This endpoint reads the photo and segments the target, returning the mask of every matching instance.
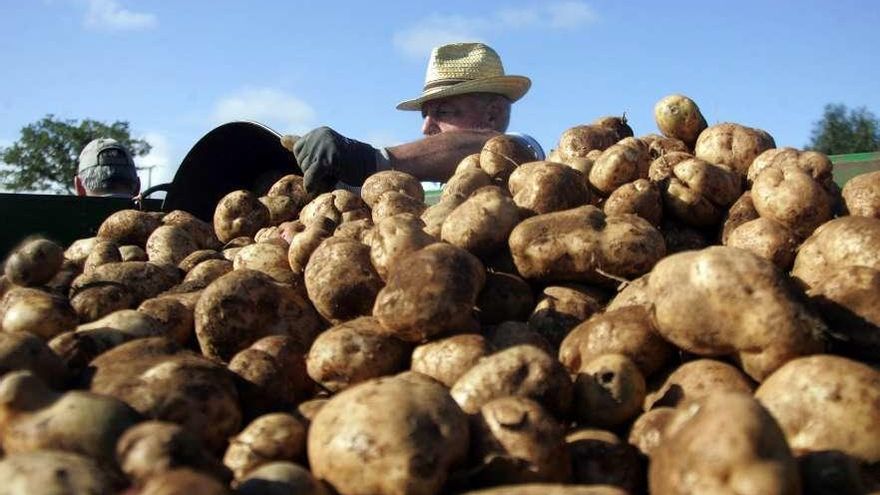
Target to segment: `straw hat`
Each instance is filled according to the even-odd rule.
[[[483,43],[455,43],[434,48],[428,64],[423,92],[419,97],[402,102],[395,107],[400,110],[420,110],[423,103],[430,100],[456,95],[479,92],[502,94],[514,102],[522,97],[530,88],[531,82],[526,76],[505,75],[500,57],[493,49]]]

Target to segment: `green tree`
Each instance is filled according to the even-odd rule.
[[[829,104],[825,106],[822,119],[814,123],[811,140],[807,148],[825,153],[830,155],[863,152],[880,151],[880,121],[873,114],[864,107],[848,110],[844,104]]]
[[[80,151],[92,140],[101,137],[107,137],[115,139],[128,148],[133,156],[140,156],[149,152],[152,146],[144,140],[134,139],[130,136],[129,123],[124,121],[116,121],[110,124],[88,119],[80,121],[57,119],[50,114],[40,120],[22,128],[19,140],[7,147],[0,149],[0,159],[6,166],[0,166],[0,182],[4,189],[14,191],[33,191],[37,190],[73,193],[73,179],[77,171],[77,162]]]

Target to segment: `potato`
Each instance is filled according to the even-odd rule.
[[[75,331],[66,332],[58,335],[49,341],[49,345],[56,354],[63,359],[68,368],[78,371],[85,369],[94,358],[100,354],[123,343],[133,340],[150,337],[170,337],[171,330],[165,325],[149,315],[130,309],[122,309],[111,313],[90,323],[79,325]]]
[[[328,495],[327,489],[320,481],[316,480],[308,470],[294,463],[281,461],[266,463],[252,471],[240,480],[236,494],[241,495],[287,495],[291,494],[304,495]]]
[[[571,459],[565,441],[564,426],[538,403],[523,397],[501,397],[488,402],[480,408],[479,413],[472,422],[471,451],[477,463],[477,473],[473,482],[478,485],[495,485],[503,482],[514,483],[541,482],[568,482],[571,477]]]
[[[524,220],[513,229],[509,239],[510,249],[518,271],[525,279],[544,282],[561,281],[578,281],[590,283],[611,284],[617,282],[619,278],[634,278],[647,272],[665,253],[665,247],[661,235],[648,221],[633,215],[612,216],[607,217],[595,206],[583,206],[575,209],[541,215]]]
[[[145,249],[149,259],[152,263],[177,265],[191,253],[199,249],[195,241],[185,229],[171,225],[164,225],[155,229],[147,240]]]
[[[608,215],[635,214],[647,220],[653,225],[659,226],[663,212],[660,191],[655,184],[645,179],[639,179],[623,185],[614,190],[603,204],[603,211]]]
[[[671,407],[658,407],[645,412],[639,416],[633,423],[630,429],[628,437],[628,443],[634,446],[643,454],[648,457],[652,456],[663,441],[663,435],[668,425],[676,417],[678,413],[676,409]]]
[[[304,188],[304,181],[302,176],[290,174],[278,179],[268,190],[266,196],[287,196],[295,199],[297,206],[301,208],[307,204],[311,198]]]
[[[374,208],[379,199],[385,192],[394,191],[404,194],[420,202],[424,202],[424,190],[422,184],[416,177],[404,172],[393,170],[387,170],[378,172],[370,176],[364,181],[361,191],[361,196],[365,202],[370,208]]]
[[[106,241],[99,241],[95,243],[93,248],[87,257],[83,265],[83,273],[90,274],[99,266],[107,263],[123,261],[119,246],[115,241],[108,240]],[[137,245],[133,247],[140,249]],[[147,259],[142,260],[147,262]]]
[[[605,307],[605,311],[612,311],[626,307],[633,306],[644,306],[646,309],[650,307],[650,300],[647,291],[647,282],[649,273],[626,284],[621,284],[618,292]]]
[[[548,286],[544,288],[528,320],[529,326],[542,335],[557,349],[565,337],[573,328],[594,314],[600,312],[608,299],[608,294],[599,289],[575,284],[568,284],[557,286]]]
[[[425,224],[419,217],[409,213],[402,213],[381,220],[375,226],[368,237],[368,243],[370,247],[370,259],[378,274],[383,280],[387,279],[389,267],[394,266],[403,256],[416,251],[436,241],[436,239],[424,231]]]
[[[5,375],[18,370],[29,371],[43,382],[56,389],[64,389],[70,376],[69,370],[65,366],[62,360],[50,349],[46,343],[30,333],[13,333],[0,331],[0,376]]]
[[[728,239],[730,235],[736,228],[744,223],[759,218],[760,216],[755,208],[750,191],[745,191],[729,209],[725,218],[721,238],[722,244],[727,245]]]
[[[225,243],[222,247],[224,254],[228,249],[239,248],[244,247],[248,245],[254,244],[253,236],[239,236],[232,239]]]
[[[300,399],[307,394],[300,395],[292,382],[288,381],[290,372],[282,369],[283,364],[267,353],[250,347],[237,353],[229,362],[228,369],[237,376],[236,383],[245,418],[253,418],[269,412],[281,410],[288,410]],[[302,374],[302,365],[296,369]]]
[[[492,352],[492,345],[481,334],[460,334],[422,344],[415,348],[412,354],[411,365],[411,370],[431,377],[442,383],[447,387],[451,387],[465,372],[471,368],[482,358]]]
[[[330,392],[338,392],[355,384],[377,377],[395,374],[406,369],[411,349],[409,345],[397,339],[384,335],[378,321],[372,317],[360,317],[335,326],[322,333],[316,338],[309,351],[307,361],[307,370],[310,377]]]
[[[574,385],[573,409],[575,417],[579,424],[607,428],[617,427],[632,419],[640,413],[646,392],[646,385],[642,374],[634,362],[623,354],[603,354],[583,364],[577,373]]]
[[[647,179],[650,160],[646,149],[641,146],[618,143],[606,149],[595,161],[589,173],[589,181],[592,187],[604,196],[608,196],[616,189],[624,184],[643,178]]]
[[[637,365],[643,376],[649,376],[663,367],[672,356],[675,349],[660,337],[646,308],[642,306],[628,306],[598,314],[578,325],[563,340],[559,349],[559,360],[572,374],[576,373],[587,363],[605,354],[621,354],[626,356]]]
[[[618,487],[629,493],[643,493],[646,480],[646,467],[638,451],[634,446],[622,441],[613,432],[594,429],[578,429],[567,434],[565,439],[573,461],[573,480],[579,484],[602,484]]]
[[[626,495],[627,492],[618,488],[605,485],[595,485],[591,486],[542,483],[530,483],[528,484],[523,484],[499,486],[492,488],[464,492],[462,495]]]
[[[660,158],[667,156],[671,157],[678,155],[685,154],[691,156],[691,149],[686,143],[679,139],[661,136],[650,141],[648,149],[648,153],[652,160],[656,162]]]
[[[555,349],[544,336],[534,330],[526,323],[518,321],[505,321],[493,326],[488,327],[483,329],[483,334],[490,346],[496,351],[504,350],[513,347],[523,345],[531,345],[551,355],[555,353]]]
[[[749,168],[756,157],[767,150],[776,147],[774,139],[766,132],[762,130],[731,123],[721,123],[706,128],[699,136],[694,147],[694,153],[697,158],[713,164],[726,165],[744,177],[747,175]]]
[[[520,219],[520,212],[516,203],[497,186],[488,186],[476,191],[447,216],[441,229],[441,240],[466,250],[478,256],[491,254],[505,247],[508,236]]]
[[[527,320],[531,311],[535,305],[531,287],[521,278],[513,274],[489,271],[486,275],[486,282],[478,297],[476,302],[480,323],[491,325],[511,320],[522,321]]]
[[[131,289],[121,283],[108,281],[99,281],[70,289],[70,304],[81,322],[94,321],[115,311],[135,307],[139,302]]]
[[[259,202],[265,206],[269,213],[269,218],[268,225],[276,226],[284,222],[294,220],[298,218],[300,211],[303,206],[297,198],[284,195],[266,195],[258,198]]]
[[[666,96],[656,103],[654,109],[654,118],[658,128],[666,137],[679,139],[689,146],[693,147],[702,131],[707,128],[707,123],[696,103],[687,96],[676,94]]]
[[[187,273],[204,261],[209,260],[224,260],[223,254],[218,251],[209,249],[204,249],[192,252],[179,263],[178,266],[181,270]]]
[[[677,494],[733,493],[789,494],[801,493],[796,463],[781,431],[771,415],[754,399],[748,395],[737,393],[717,393],[700,400],[690,407],[677,410],[676,426],[667,428],[664,440],[652,455],[649,470],[649,490],[654,495]]]
[[[832,181],[832,163],[824,153],[813,151],[802,151],[789,147],[767,149],[755,158],[748,170],[747,180],[752,184],[759,174],[770,167],[780,169],[790,167],[795,167],[807,173],[824,187],[828,187]]]
[[[344,238],[356,240],[360,242],[365,242],[366,237],[373,228],[374,224],[371,218],[363,218],[361,219],[348,221],[340,225],[333,230],[333,236],[341,238]]]
[[[307,228],[304,230],[293,235],[288,252],[288,263],[293,273],[298,274],[303,274],[306,266],[311,255],[324,239],[330,237],[331,233],[319,225],[316,224]]]
[[[190,213],[182,210],[175,210],[166,214],[162,219],[163,225],[171,225],[181,228],[186,231],[200,249],[209,249],[214,250],[219,249],[221,245],[214,232],[212,225],[196,217]]]
[[[176,266],[149,262],[120,262],[118,263],[109,263],[98,266],[92,273],[79,276],[73,282],[70,293],[71,303],[78,292],[92,288],[115,284],[122,284],[132,295],[136,305],[149,298],[154,297],[177,284],[181,281],[181,272]]]
[[[660,183],[667,180],[673,176],[673,167],[679,163],[694,158],[692,154],[685,151],[671,151],[660,155],[651,161],[648,171],[648,179],[653,182]]]
[[[108,216],[100,226],[97,233],[97,238],[104,240],[111,240],[120,245],[130,244],[144,247],[150,234],[161,225],[161,220],[147,212],[130,209],[118,211]]]
[[[85,260],[92,250],[95,244],[101,240],[96,237],[78,239],[71,243],[65,251],[64,256],[65,261],[71,262],[80,267],[81,268]]]
[[[792,360],[767,378],[755,392],[755,396],[769,411],[780,425],[791,448],[797,453],[833,450],[840,451],[868,463],[880,462],[880,371],[853,360],[831,355],[818,355]]]
[[[117,462],[124,473],[136,484],[141,484],[150,478],[173,469],[184,467],[203,472],[222,481],[231,480],[231,474],[226,467],[204,448],[197,437],[177,424],[163,421],[143,421],[125,430],[117,442],[115,450]]]
[[[48,340],[63,332],[73,330],[78,323],[77,315],[66,298],[38,290],[17,288],[8,292],[0,303],[0,327],[4,332],[15,333],[26,332],[37,336],[44,340]]]
[[[768,218],[761,217],[741,224],[729,233],[725,245],[750,251],[759,256],[769,260],[781,270],[786,271],[790,269],[795,257],[796,251],[799,245],[799,238],[785,226]]]
[[[165,336],[182,345],[186,345],[194,335],[194,313],[193,308],[185,303],[180,296],[167,295],[149,299],[140,304],[137,311],[152,317],[165,327]]]
[[[731,365],[720,361],[709,359],[698,359],[681,365],[670,374],[659,388],[645,397],[644,410],[660,407],[677,407],[717,392],[739,392],[751,395],[756,385],[743,372]]]
[[[226,362],[238,352],[262,337],[275,334],[290,335],[305,342],[311,342],[316,334],[320,324],[313,308],[292,288],[276,283],[269,276],[254,270],[242,269],[233,271],[216,279],[202,293],[195,308],[195,331],[202,353],[209,358]]]
[[[26,241],[16,248],[13,251],[4,263],[4,273],[7,279],[12,283],[19,286],[32,287],[45,284],[58,272],[64,260],[64,251],[59,245],[49,240],[40,238]]]
[[[382,279],[375,270],[370,260],[370,248],[357,241],[342,239],[332,239],[321,244],[312,254],[304,271],[305,283],[309,298],[317,311],[334,325],[361,316],[369,315],[382,285]]]
[[[390,271],[386,285],[375,298],[373,313],[387,334],[408,342],[419,342],[427,338],[447,332],[468,330],[476,326],[473,310],[477,297],[485,282],[485,269],[478,259],[463,249],[444,243],[435,243],[402,258]]]
[[[372,211],[372,220],[374,224],[379,222],[383,219],[399,214],[408,213],[419,216],[424,212],[427,207],[424,202],[411,197],[409,195],[395,191],[387,191],[378,198]]]
[[[581,174],[571,167],[548,161],[532,161],[524,164],[517,168],[510,176],[508,185],[515,204],[530,215],[540,214],[564,210],[587,204],[590,199],[590,192]]]
[[[685,160],[672,167],[672,174],[663,195],[666,210],[688,225],[696,227],[710,227],[720,223],[728,206],[734,203],[741,193],[740,185],[741,179],[734,171],[723,165],[715,165],[695,158]]]
[[[117,492],[120,484],[113,476],[88,457],[67,452],[49,449],[5,456],[0,462],[0,479],[5,480],[0,487],[0,495],[17,495],[21,494],[36,495],[79,494],[97,495]]]
[[[441,194],[441,200],[458,195],[468,198],[473,192],[484,187],[492,185],[492,177],[485,171],[479,168],[470,168],[462,171],[456,171],[443,187]]]
[[[621,117],[613,116],[607,116],[601,117],[593,121],[592,125],[608,128],[614,130],[616,135],[616,140],[619,141],[623,139],[634,135],[632,128],[628,125],[625,113]]]
[[[296,417],[304,421],[307,427],[309,426],[318,412],[330,399],[326,397],[322,397],[318,398],[312,399],[303,402],[298,405],[295,412]]]
[[[278,282],[294,284],[297,277],[291,270],[288,260],[288,249],[275,244],[263,243],[259,243],[243,247],[236,255],[233,261],[233,269],[251,269],[267,274]]]
[[[102,354],[92,361],[93,372],[87,384],[92,392],[117,398],[125,402],[147,418],[175,422],[195,434],[210,451],[219,453],[225,447],[229,437],[239,431],[241,416],[236,390],[231,375],[223,366],[183,348],[164,338],[144,338],[123,344]]]
[[[148,257],[144,249],[139,246],[131,245],[125,245],[119,247],[120,261],[148,261]]]
[[[519,165],[536,160],[535,154],[520,140],[515,137],[501,134],[493,137],[485,142],[480,153],[480,169],[486,172],[493,180],[496,185],[505,185],[510,175]]]
[[[213,227],[217,237],[221,243],[226,243],[233,239],[242,236],[252,237],[260,229],[270,224],[270,212],[258,199],[256,195],[247,190],[237,190],[227,194],[219,201],[215,210],[213,220]]]
[[[805,172],[797,168],[769,168],[756,177],[752,190],[752,198],[756,211],[763,217],[771,219],[783,225],[802,238],[806,238],[820,225],[831,219],[833,215],[831,198],[821,185]]]
[[[258,417],[243,429],[238,435],[231,439],[223,458],[223,464],[233,473],[235,480],[240,480],[256,468],[269,462],[286,461],[301,461],[305,458],[306,442],[306,425],[293,415],[285,413],[273,413]]]
[[[481,360],[462,375],[451,388],[450,394],[467,414],[476,414],[483,405],[496,398],[508,396],[517,396],[529,398],[539,402],[558,417],[564,417],[569,411],[572,395],[572,383],[564,367],[550,355],[536,347],[529,345],[518,345],[490,355]]]
[[[231,491],[222,483],[210,476],[187,468],[179,468],[160,473],[148,479],[140,491],[138,495],[189,495],[197,493],[201,495],[232,495]]]
[[[847,181],[843,188],[842,193],[847,212],[852,215],[880,218],[880,171],[861,174]]]
[[[450,213],[465,200],[464,196],[457,194],[442,197],[440,201],[435,204],[430,206],[424,211],[420,217],[425,224],[425,232],[439,240],[441,233],[443,223]]]
[[[409,372],[400,375],[371,380],[354,386],[334,396],[318,411],[308,431],[308,456],[314,476],[327,482],[341,495],[379,495],[405,493],[416,495],[439,493],[452,467],[465,459],[469,443],[467,417],[450,397],[447,389],[437,382],[421,374]]]
[[[307,339],[302,335],[269,335],[258,340],[248,348],[251,350],[261,352],[269,356],[274,363],[274,375],[266,377],[273,382],[277,381],[286,389],[290,389],[293,396],[298,400],[312,395],[317,390],[317,386],[306,373],[306,356],[314,339]]]
[[[370,217],[370,209],[361,197],[349,191],[341,189],[321,194],[309,203],[301,210],[299,219],[304,225],[308,226],[316,222],[328,229],[333,228],[345,222]]]
[[[205,288],[212,282],[221,276],[232,271],[234,266],[234,261],[230,261],[225,259],[208,259],[198,264],[189,271],[184,278],[183,283],[193,288]]]
[[[880,354],[880,281],[880,270],[863,266],[845,266],[834,271],[818,281],[808,292],[812,301],[831,328],[831,335],[848,354],[864,357],[868,359],[876,359]]]
[[[872,218],[856,216],[846,216],[829,221],[817,229],[799,248],[792,270],[792,276],[807,288],[818,285],[822,279],[847,266],[862,266],[880,270],[880,252],[875,247],[880,245],[880,220]]]
[[[820,336],[826,329],[824,324],[804,307],[788,287],[784,278],[771,262],[749,252],[734,248],[715,246],[703,250],[679,253],[661,260],[650,274],[648,284],[657,329],[663,337],[684,350],[703,356],[734,355],[744,371],[755,380],[761,381],[786,362],[797,357],[820,352],[824,349]]]
[[[479,169],[480,165],[479,161],[480,155],[479,153],[475,153],[465,157],[460,161],[455,170],[454,175],[464,170],[473,169]]]
[[[567,129],[560,137],[557,149],[560,156],[563,160],[575,157],[586,157],[589,152],[593,150],[604,150],[617,142],[617,133],[612,129],[606,127],[591,125],[581,125]]]
[[[93,459],[106,469],[113,470],[115,466],[114,450],[117,440],[126,429],[141,420],[139,416],[132,408],[117,399],[79,390],[62,393],[52,391],[38,378],[28,370],[5,374],[0,382],[0,415],[4,420],[1,425],[3,450],[6,455],[49,449],[56,449],[83,455]]]

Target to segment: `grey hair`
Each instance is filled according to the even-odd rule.
[[[84,168],[79,171],[78,175],[84,187],[89,193],[102,194],[121,192],[136,194],[138,179],[137,173],[135,167],[131,166],[113,165],[98,165]]]

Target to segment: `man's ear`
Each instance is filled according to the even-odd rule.
[[[85,189],[79,176],[75,176],[74,179],[75,191],[77,196],[86,196],[87,194],[86,190]]]

